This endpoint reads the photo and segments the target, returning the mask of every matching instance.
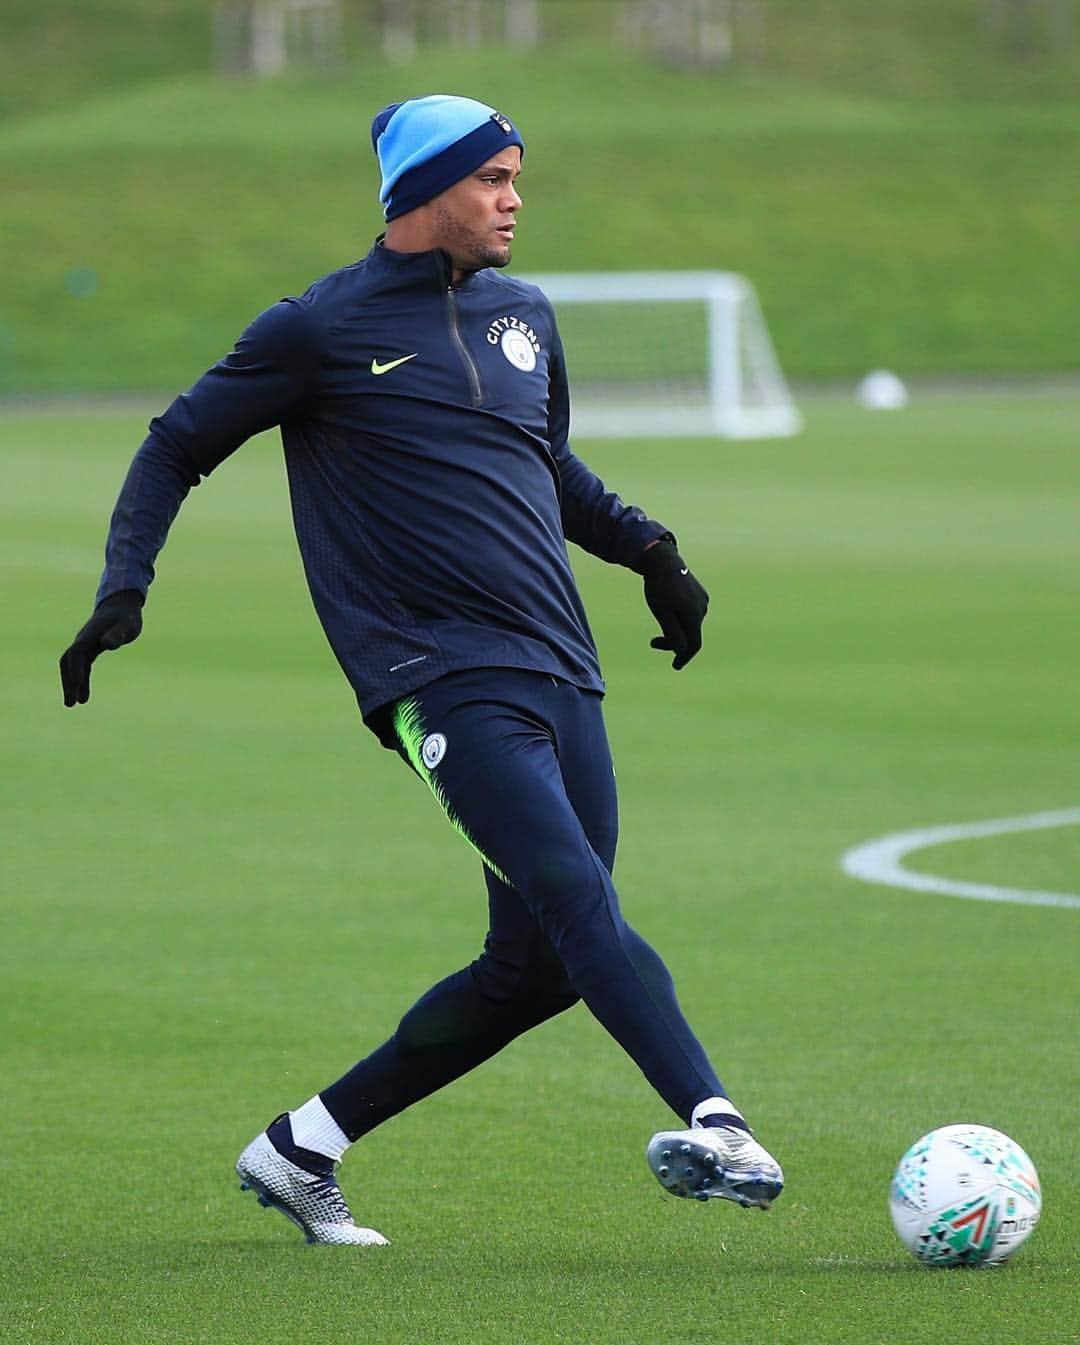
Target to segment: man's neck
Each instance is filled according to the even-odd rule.
[[[409,214],[388,222],[383,240],[384,246],[395,252],[406,253],[416,253],[437,250],[438,245],[432,237],[426,222],[419,216],[419,212],[410,212]],[[467,273],[457,268],[451,268],[451,283],[457,286]]]

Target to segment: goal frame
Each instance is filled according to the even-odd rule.
[[[537,274],[521,277],[540,288],[554,305],[557,319],[560,303],[699,302],[706,307],[708,404],[704,407],[622,408],[615,406],[574,409],[572,365],[570,369],[573,435],[580,437],[715,436],[737,439],[790,436],[801,431],[803,424],[773,350],[754,288],[745,275],[723,271],[674,271],[666,272],[597,272]],[[750,377],[765,394],[765,404],[750,404],[744,395]]]

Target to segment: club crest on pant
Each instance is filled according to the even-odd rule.
[[[441,761],[445,754],[447,746],[447,739],[442,733],[431,733],[424,738],[421,748],[421,756],[425,766],[430,770],[435,768]]]

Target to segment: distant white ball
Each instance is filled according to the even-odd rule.
[[[994,1265],[1005,1261],[1021,1247],[1039,1222],[1042,1202],[1038,1175],[1030,1158],[1015,1141],[995,1129],[975,1124],[956,1124],[933,1130],[918,1140],[901,1158],[892,1182],[889,1201],[891,1218],[899,1238],[918,1260],[929,1266]]]
[[[888,370],[880,369],[867,374],[859,383],[856,390],[856,399],[865,408],[879,410],[892,410],[899,409],[907,405],[909,398],[906,386],[897,375]]]

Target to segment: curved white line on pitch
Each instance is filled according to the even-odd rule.
[[[1005,902],[1028,905],[1080,908],[1080,895],[1019,889],[958,881],[937,876],[910,872],[901,863],[903,857],[915,851],[937,844],[1014,832],[1045,829],[1080,824],[1080,808],[1017,817],[935,827],[898,833],[872,840],[848,850],[841,859],[842,868],[848,875],[868,882],[977,900]]]

